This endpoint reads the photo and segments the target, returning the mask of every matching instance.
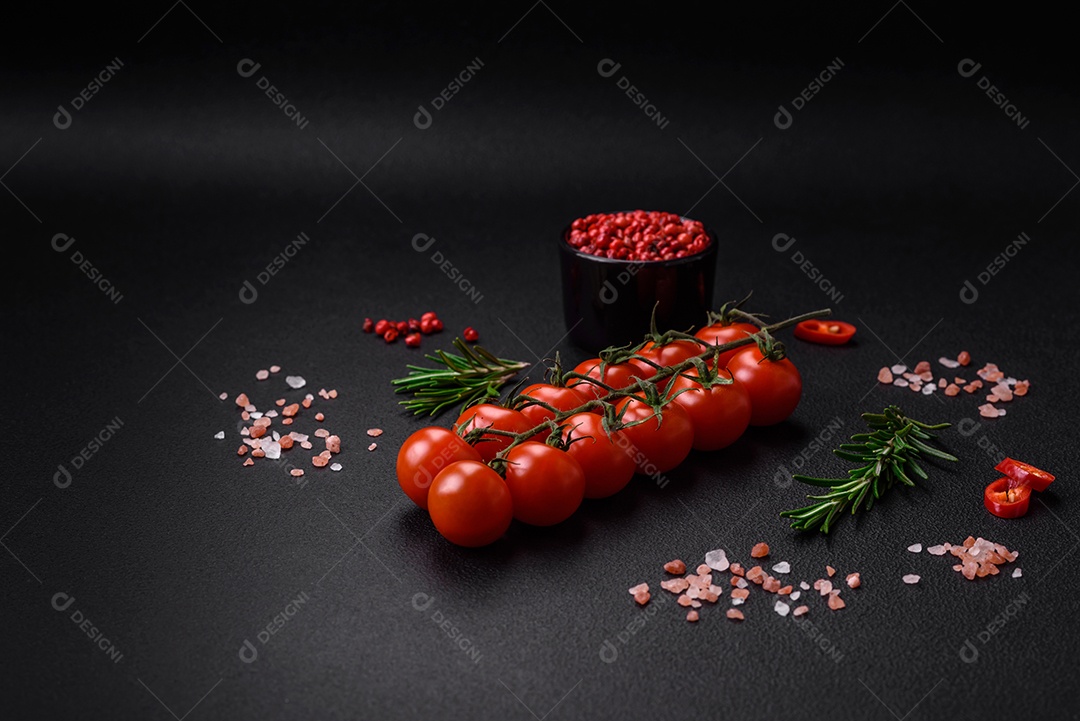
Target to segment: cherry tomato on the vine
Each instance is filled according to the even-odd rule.
[[[396,462],[396,473],[399,484],[407,496],[420,508],[427,509],[429,489],[434,477],[443,469],[451,463],[462,460],[480,461],[481,457],[476,449],[451,430],[436,425],[419,429],[409,436],[399,450]]]
[[[752,412],[752,406],[749,393],[740,381],[733,379],[732,384],[713,384],[707,390],[698,382],[680,375],[673,380],[671,391],[676,394],[672,402],[683,408],[690,416],[694,431],[693,449],[711,451],[727,447],[743,435],[750,423]],[[698,378],[698,371],[691,367],[684,375]],[[718,373],[730,376],[722,369]]]
[[[749,323],[738,322],[727,325],[716,323],[701,329],[694,336],[713,345],[721,345],[730,342],[747,338],[749,334],[754,334],[760,329]],[[735,354],[744,349],[740,347],[720,353],[718,360],[718,367],[725,368]]]
[[[694,439],[694,430],[690,417],[684,409],[673,402],[663,407],[661,419],[656,416],[652,407],[636,397],[626,397],[616,405],[617,412],[624,412],[621,418],[626,423],[646,419],[641,423],[621,430],[635,447],[634,459],[640,473],[650,476],[670,470],[678,465],[689,455]]]
[[[431,518],[437,530],[448,540],[460,546],[477,547],[491,544],[505,533],[513,517],[513,505],[507,484],[492,468],[478,461],[465,460],[453,463],[442,470],[433,480],[428,497],[428,506]]]
[[[592,413],[580,413],[569,417],[564,423],[566,430],[562,438],[581,439],[571,442],[566,452],[578,461],[585,475],[585,497],[592,499],[605,498],[621,490],[628,484],[635,472],[634,447],[623,431],[617,431],[607,434],[602,425],[602,416]]]
[[[676,340],[660,346],[654,345],[651,341],[647,343],[638,354],[661,366],[673,366],[700,355],[708,348],[697,342],[686,340]],[[670,377],[658,385],[662,391],[671,382]]]
[[[585,475],[579,463],[564,451],[541,443],[527,441],[511,449],[506,458],[505,481],[512,499],[514,518],[527,524],[539,526],[550,526],[566,520],[581,505],[586,485]]]
[[[574,372],[594,378],[616,389],[623,388],[635,382],[634,378],[643,379],[651,377],[657,371],[644,363],[631,361],[623,363],[607,364],[602,375],[600,369],[602,359],[595,358],[584,361],[574,368]],[[594,399],[603,399],[609,392],[598,386],[579,379],[573,379],[567,384]]]
[[[560,387],[545,383],[538,383],[527,387],[519,394],[545,403],[561,411],[568,411],[579,407],[592,399],[592,395],[588,395],[578,388]],[[554,419],[554,413],[538,405],[528,405],[517,409],[531,422],[534,427],[544,421]]]
[[[795,365],[787,358],[776,361],[765,359],[756,344],[738,351],[726,365],[736,380],[742,383],[749,394],[752,407],[750,426],[767,426],[782,422],[792,414],[801,399],[802,389],[801,375]]]
[[[454,425],[455,430],[464,433],[477,428],[487,428],[516,433],[522,433],[536,426],[520,412],[492,404],[480,404],[466,409],[459,417]],[[493,434],[484,434],[475,446],[482,460],[486,462],[490,461],[501,451],[509,446],[512,441],[510,437]]]

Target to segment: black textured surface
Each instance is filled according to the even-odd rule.
[[[10,718],[364,718],[573,719],[728,713],[743,718],[1075,718],[1077,495],[1073,486],[1076,264],[1077,98],[1065,18],[957,15],[912,4],[782,13],[773,6],[735,12],[588,10],[553,3],[424,12],[383,5],[351,17],[314,5],[235,10],[191,4],[166,7],[28,19],[8,30],[19,61],[3,65],[3,169],[0,207],[9,259],[4,283],[5,479],[0,511],[0,609],[6,622],[0,691]],[[472,324],[492,351],[530,361],[558,350],[575,362],[586,356],[564,342],[554,242],[572,217],[616,206],[692,212],[721,237],[718,302],[755,290],[755,307],[776,317],[827,305],[861,329],[853,345],[834,350],[790,341],[807,386],[791,422],[753,432],[725,453],[692,456],[663,489],[645,481],[547,531],[514,526],[504,542],[475,552],[448,546],[393,481],[395,446],[422,422],[400,413],[388,384],[419,353],[360,333],[363,316],[407,317],[435,308],[453,332]],[[830,537],[792,534],[776,512],[800,502],[806,489],[775,482],[805,452],[814,471],[845,468],[813,441],[838,421],[842,436],[857,431],[858,413],[894,402],[925,420],[978,421],[942,438],[962,460],[911,492],[897,491],[868,516],[844,520]],[[810,597],[812,628],[775,615],[764,593],[752,593],[741,626],[722,619],[726,598],[693,626],[663,591],[643,612],[624,590],[643,580],[657,587],[662,562],[722,546],[742,560],[760,539],[810,582],[829,564],[865,579],[838,614]],[[309,469],[303,488],[268,462],[241,468],[233,407],[215,394],[246,391],[262,406],[283,393],[282,378],[258,384],[253,373],[274,363],[342,395],[325,406],[328,427],[344,438],[341,474]],[[964,350],[1034,384],[1002,420],[978,420],[978,397],[927,397],[873,383],[878,367]],[[1001,453],[1057,471],[1059,480],[1019,522],[990,518],[979,499]],[[907,553],[909,543],[959,542],[971,533],[1017,548],[1025,577],[963,582],[945,559]],[[116,56],[124,66],[61,131],[51,117]],[[844,67],[782,131],[772,117],[837,56]],[[476,57],[480,72],[420,131],[412,116]],[[115,418],[123,425],[60,489],[53,476]],[[265,74],[310,122],[299,130],[255,85]],[[977,88],[986,74],[1031,122],[1020,129]],[[624,75],[671,121],[661,130],[616,86]],[[69,260],[78,250],[123,294],[114,304]],[[302,231],[311,239],[265,286],[255,278]],[[976,276],[1022,232],[1031,240],[984,286]],[[484,296],[475,305],[430,259],[437,250]],[[123,654],[114,663],[71,619],[79,611]],[[791,260],[798,251],[843,294],[831,300]],[[307,601],[265,644],[257,636],[296,597]],[[417,232],[437,238],[423,255],[410,246]],[[956,72],[965,57],[984,64],[970,79]],[[58,232],[77,239],[63,254],[49,247]],[[959,299],[965,278],[980,289],[975,304]],[[235,70],[244,57],[262,64],[250,79]],[[245,279],[259,288],[254,304],[238,298]],[[622,64],[609,79],[595,69],[607,57]],[[778,232],[797,239],[784,253],[773,249]],[[365,428],[386,429],[370,454]],[[52,608],[56,593],[75,598],[64,613]],[[437,625],[445,617],[473,654]],[[251,664],[240,659],[247,639],[259,652]],[[960,658],[966,640],[979,652],[973,664]]]

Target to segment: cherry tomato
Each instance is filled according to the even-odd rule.
[[[615,388],[623,388],[635,382],[635,378],[642,379],[648,378],[655,374],[655,369],[643,363],[630,362],[606,365],[602,377],[600,372],[601,358],[592,358],[581,363],[573,370],[577,373],[597,379],[609,386]],[[608,392],[599,386],[574,378],[568,385],[589,396],[596,399],[604,398]]]
[[[476,428],[486,428],[490,427],[507,432],[521,433],[536,427],[521,412],[492,404],[480,404],[466,409],[454,424],[454,429],[464,433]],[[475,447],[484,462],[492,461],[497,453],[509,446],[512,441],[509,437],[485,433]]]
[[[443,469],[451,463],[462,460],[480,461],[481,457],[477,450],[454,432],[442,427],[432,426],[419,429],[408,437],[399,450],[396,463],[396,473],[399,484],[407,496],[420,508],[427,509],[429,488],[435,476]]]
[[[1009,478],[1009,484],[1010,488],[1022,486],[1030,487],[1032,491],[1043,492],[1055,480],[1055,476],[1025,463],[1010,458],[1006,458],[995,466],[995,470],[999,471]]]
[[[688,413],[679,405],[672,403],[663,408],[661,420],[657,418],[652,408],[643,401],[633,397],[626,397],[615,406],[618,412],[626,411],[621,417],[624,423],[647,419],[642,423],[621,430],[637,450],[633,457],[640,473],[650,476],[670,470],[678,465],[688,456],[694,442],[694,429]]]
[[[440,471],[433,481],[428,496],[428,506],[432,521],[439,533],[452,543],[467,547],[477,547],[491,544],[505,533],[513,517],[513,504],[509,489],[499,474],[482,462],[465,460],[453,463]]]
[[[661,366],[673,366],[691,358],[700,355],[706,350],[706,346],[689,340],[676,340],[661,346],[656,346],[650,340],[638,354]],[[663,391],[671,381],[670,377],[658,385]],[[653,371],[650,375],[655,374],[656,369],[646,364],[641,364],[649,367]]]
[[[705,451],[717,450],[729,446],[741,437],[749,425],[752,414],[752,406],[749,393],[740,381],[735,380],[729,385],[714,384],[707,390],[699,383],[680,375],[672,383],[672,393],[683,391],[674,397],[673,401],[687,411],[692,421],[694,432],[693,449]],[[698,377],[698,372],[694,367],[685,372],[685,376]],[[729,372],[725,377],[731,377]]]
[[[562,437],[579,438],[570,444],[566,452],[578,461],[585,475],[585,486],[584,497],[592,499],[605,498],[621,490],[628,484],[636,469],[633,446],[623,431],[615,431],[609,436],[602,427],[602,417],[594,413],[578,413],[565,420],[566,432]]]
[[[801,398],[802,388],[801,376],[795,365],[787,358],[778,361],[764,360],[760,350],[755,344],[738,351],[727,365],[736,380],[742,383],[749,394],[752,406],[751,426],[766,426],[776,424],[788,418],[796,408]]]
[[[522,522],[538,526],[550,526],[566,520],[581,505],[586,485],[585,475],[579,463],[564,451],[541,443],[527,441],[513,448],[507,455],[505,478],[513,503],[513,517]]]
[[[1021,517],[1027,513],[1029,507],[1031,488],[1027,486],[1022,486],[1014,488],[1009,487],[1010,478],[1003,477],[988,485],[984,491],[984,505],[989,512],[997,517],[1009,519]]]
[[[833,320],[818,321],[813,319],[800,322],[795,327],[793,332],[795,337],[805,341],[826,345],[842,345],[848,342],[857,330],[855,326],[845,322]]]
[[[561,411],[568,411],[579,407],[592,399],[591,394],[587,395],[579,389],[564,387],[559,387],[545,383],[529,385],[520,394],[541,401]],[[538,405],[528,405],[518,409],[530,421],[533,427],[547,420],[554,419],[554,413]]]
[[[713,345],[721,345],[733,341],[745,339],[748,335],[758,332],[759,328],[749,323],[739,323],[727,325],[716,323],[701,329],[694,336]],[[721,368],[727,366],[733,356],[742,349],[741,347],[720,353],[717,365]]]

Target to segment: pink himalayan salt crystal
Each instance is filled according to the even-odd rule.
[[[678,575],[685,573],[686,569],[686,565],[684,561],[677,559],[665,563],[663,567],[666,572]]]
[[[302,441],[300,444],[302,449],[309,450],[313,447],[310,441]]]
[[[250,401],[246,394],[242,393],[236,397],[235,402],[236,405],[241,408],[246,409],[246,407],[250,405]]]
[[[299,477],[304,475],[304,471],[301,469],[295,468],[290,471],[290,474],[295,477]]]
[[[694,610],[690,610],[687,614],[686,620],[689,622],[697,622],[699,619],[699,615],[698,611]]]
[[[712,569],[720,572],[727,571],[731,565],[727,558],[725,549],[715,549],[707,553],[705,557],[705,563]]]
[[[692,605],[693,601],[689,596],[684,594],[679,596],[677,600],[678,604],[684,607],[688,607]]]
[[[836,572],[836,569],[831,566],[826,566],[827,573],[830,578],[834,576]]]
[[[276,373],[280,372],[281,368],[279,365],[271,365],[269,369],[271,373]]]
[[[688,588],[689,584],[686,579],[680,577],[662,581],[660,585],[663,589],[675,594],[680,594]]]
[[[927,552],[932,555],[937,556],[941,556],[945,554],[948,549],[943,545],[935,545],[927,548]]]
[[[735,621],[735,620],[740,621],[744,620],[744,614],[740,610],[732,608],[727,610],[726,615],[728,619]]]
[[[955,384],[949,384],[945,387],[944,394],[950,397],[957,396],[960,391],[960,387]]]
[[[651,599],[651,595],[648,591],[644,591],[634,595],[634,599],[637,604],[642,606],[646,604]]]
[[[839,591],[831,593],[828,600],[828,605],[830,609],[835,611],[844,608],[846,605],[845,601],[839,596]]]
[[[845,579],[848,586],[853,589],[861,586],[861,578],[859,573],[855,572],[848,575]]]
[[[328,463],[327,459],[320,455],[312,457],[312,462],[313,466],[318,467],[325,467]]]
[[[920,575],[912,574],[907,574],[902,577],[903,582],[910,585],[917,584],[921,579]]]
[[[642,592],[648,591],[649,587],[648,583],[642,583],[628,589],[628,591],[631,595],[635,595]]]
[[[793,616],[798,617],[808,613],[809,607],[805,605],[801,605],[793,610]]]
[[[888,367],[882,367],[879,371],[877,378],[879,382],[885,384],[890,384],[894,382],[894,378],[892,373]]]
[[[248,458],[244,461],[243,466],[250,466],[254,465],[254,462],[252,458]]]
[[[699,576],[701,575],[710,574],[711,569],[707,564],[701,564],[697,567],[696,571]]]
[[[914,553],[921,553],[923,547],[921,543],[916,543],[911,545],[907,549],[908,551]]]
[[[219,399],[223,401],[227,399],[228,395],[226,392],[222,392],[219,396]]]
[[[256,378],[258,381],[262,381],[266,380],[269,376],[269,370],[259,370],[256,374]]]
[[[329,431],[323,428],[318,428],[314,433],[315,437],[325,438],[330,435]]]
[[[341,440],[339,436],[335,435],[330,435],[326,437],[325,442],[327,451],[334,453],[340,452],[341,445]]]
[[[383,430],[378,428],[372,428],[367,430],[367,435],[373,437],[377,437],[383,435]]]

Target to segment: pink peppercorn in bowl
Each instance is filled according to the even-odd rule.
[[[659,329],[685,329],[702,324],[711,305],[716,270],[717,246],[714,236],[699,222],[670,213],[639,211],[587,215],[576,220],[563,231],[559,240],[565,321],[571,338],[578,346],[593,352],[609,346],[621,346],[640,340],[648,329],[654,305]]]

